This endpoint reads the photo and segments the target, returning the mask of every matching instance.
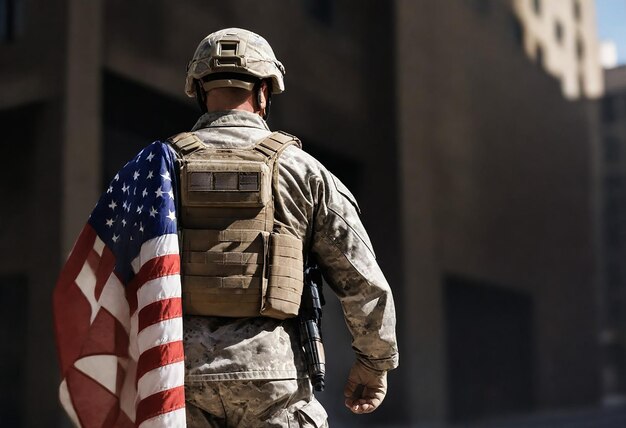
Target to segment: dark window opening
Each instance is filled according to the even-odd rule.
[[[21,35],[22,23],[22,2],[19,0],[0,0],[0,38],[2,42],[6,42],[8,43],[13,42]]]
[[[155,140],[163,140],[177,133],[190,130],[201,113],[193,104],[187,104],[176,99],[162,94],[140,83],[132,81],[108,71],[103,74],[103,129],[104,133],[102,154],[103,166],[102,186],[106,190],[106,185],[120,168],[141,150]]]
[[[612,136],[608,136],[604,138],[604,158],[607,163],[615,163],[620,161],[621,155],[621,147],[620,140],[617,138]]]
[[[602,100],[601,109],[601,113],[603,122],[608,123],[614,122],[617,117],[617,100],[615,96],[611,95],[606,95]]]
[[[539,45],[537,45],[536,48],[535,57],[536,63],[541,69],[544,65],[544,53],[543,48]]]
[[[583,59],[584,55],[584,42],[579,38],[577,38],[576,43],[576,53],[577,57],[579,60]]]
[[[563,26],[561,22],[557,20],[555,23],[554,29],[555,33],[555,37],[558,43],[563,44],[564,32]]]
[[[473,10],[482,15],[487,15],[491,10],[491,0],[471,0],[469,3]]]
[[[511,34],[513,41],[515,45],[521,48],[523,45],[523,35],[524,37],[523,27],[518,17],[514,14],[510,14],[510,18]]]
[[[332,25],[334,17],[334,0],[304,0],[304,4],[307,12],[312,17],[319,22],[327,26]]]
[[[24,350],[26,346],[28,302],[28,292],[26,276],[20,275],[18,276],[0,276],[0,292],[2,296],[2,301],[9,302],[0,313],[0,333],[2,342],[8,346],[3,346],[3,355],[0,359],[0,368],[3,374],[3,379],[7,387],[0,389],[0,419],[2,426],[21,427],[23,422],[21,410],[22,406],[20,401],[22,394],[25,373],[24,360]]]
[[[574,16],[577,21],[581,21],[582,15],[580,3],[578,0],[574,0],[573,5]]]
[[[493,285],[453,276],[445,280],[445,311],[447,334],[447,347],[449,406],[452,422],[464,422],[498,415],[527,412],[533,408],[532,325],[533,307],[530,295]]]

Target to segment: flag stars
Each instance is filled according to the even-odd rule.
[[[158,211],[153,207],[152,206],[149,214],[152,217],[156,217],[156,214],[158,214]]]
[[[119,173],[115,175],[114,180],[115,181],[119,181]]]
[[[168,209],[169,213],[166,217],[172,221],[174,221],[176,220],[175,211],[169,210]]]
[[[155,190],[156,197],[162,197],[160,198],[164,197],[162,196],[165,192],[162,191],[162,187],[160,185],[156,191]]]
[[[122,206],[124,210],[127,210],[128,206],[127,201],[124,201]]]
[[[175,198],[174,197],[173,191],[171,188],[167,193],[167,194],[170,198],[171,199]]]
[[[143,209],[143,205],[139,206],[138,206],[136,210],[137,213],[140,214],[142,213]]]
[[[122,222],[123,227],[125,227],[127,223],[125,219],[122,219],[121,224]]]
[[[154,157],[154,155],[152,152],[147,156],[147,159],[150,163]]]
[[[106,226],[110,227],[108,228],[112,227],[115,221],[114,219],[107,219],[106,222]]]
[[[127,186],[126,183],[123,183],[122,190],[123,193],[127,193],[130,187],[131,186]]]
[[[144,198],[148,195],[147,188],[144,188],[143,192],[142,193],[142,197],[144,197]]]
[[[149,179],[153,178],[154,177],[152,169],[151,171],[149,171],[146,178]]]
[[[109,194],[113,192],[113,187],[111,186],[109,186],[106,192],[108,194]]]
[[[165,171],[165,173],[164,174],[160,174],[163,179],[167,181],[171,181],[171,179],[169,171]]]
[[[113,210],[117,207],[117,203],[113,200],[111,200],[111,203],[107,206]]]
[[[137,181],[140,176],[139,172],[138,170],[134,172],[133,177],[134,181]]]
[[[118,240],[119,240],[120,236],[115,234],[113,234],[112,239],[115,244]]]

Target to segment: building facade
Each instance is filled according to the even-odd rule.
[[[306,148],[345,182],[357,198],[380,263],[394,291],[397,303],[401,366],[390,374],[390,393],[380,410],[367,417],[371,426],[431,426],[544,409],[594,405],[600,396],[597,330],[590,213],[591,183],[587,111],[583,104],[564,100],[560,82],[532,64],[524,52],[527,35],[513,3],[481,0],[364,1],[357,7],[345,0],[266,2],[143,1],[61,0],[54,2],[5,0],[0,49],[0,118],[11,163],[4,171],[3,196],[12,206],[2,213],[0,289],[10,304],[3,313],[2,332],[15,345],[0,360],[7,378],[0,407],[0,419],[16,426],[63,426],[66,422],[57,403],[58,374],[52,333],[51,295],[57,273],[99,195],[118,168],[149,142],[190,128],[199,114],[193,102],[183,95],[185,67],[200,39],[220,27],[239,26],[264,34],[287,69],[286,92],[275,99],[269,126],[299,135]],[[327,390],[320,396],[335,426],[356,426],[364,420],[344,409],[342,390],[353,356],[337,301],[327,294],[324,327],[328,361]],[[586,83],[590,97],[598,87]]]
[[[600,45],[597,34],[595,8],[594,0],[571,0],[561,1],[539,0],[513,0],[514,7],[524,29],[524,49],[527,54],[539,67],[560,80],[563,93],[568,99],[585,98],[599,98],[603,92],[603,73],[600,61]]]

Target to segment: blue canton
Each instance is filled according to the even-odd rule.
[[[177,222],[175,197],[177,190],[177,178],[174,155],[165,143],[157,141],[144,149],[121,169],[111,182],[90,216],[89,222],[105,245],[114,253],[116,261],[115,271],[123,282],[127,282],[133,275],[131,263],[139,253],[142,243],[159,236],[177,232]]]

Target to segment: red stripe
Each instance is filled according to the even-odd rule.
[[[138,332],[140,332],[147,327],[162,321],[178,317],[182,317],[182,299],[177,297],[175,298],[165,299],[150,304],[141,309],[138,315]]]
[[[179,274],[180,272],[180,258],[178,254],[172,254],[153,258],[145,263],[137,274],[128,285],[127,290],[127,298],[129,302],[131,315],[137,308],[136,292],[146,283],[151,280],[165,276]]]
[[[83,229],[75,244],[73,249],[60,274],[56,288],[71,285],[78,275],[84,264],[92,249],[97,235],[92,227],[88,223]]]
[[[99,263],[97,267],[94,271],[96,274],[95,294],[96,300],[100,298],[102,291],[105,285],[113,271],[115,267],[115,256],[109,248],[105,246],[103,250],[102,255],[99,259]]]
[[[183,341],[178,341],[154,347],[142,353],[138,361],[136,378],[137,382],[148,372],[157,368],[182,361],[184,360]]]
[[[183,408],[185,404],[184,386],[180,386],[175,388],[169,389],[152,395],[142,400],[137,406],[136,425],[138,426],[145,421],[159,415]]]

